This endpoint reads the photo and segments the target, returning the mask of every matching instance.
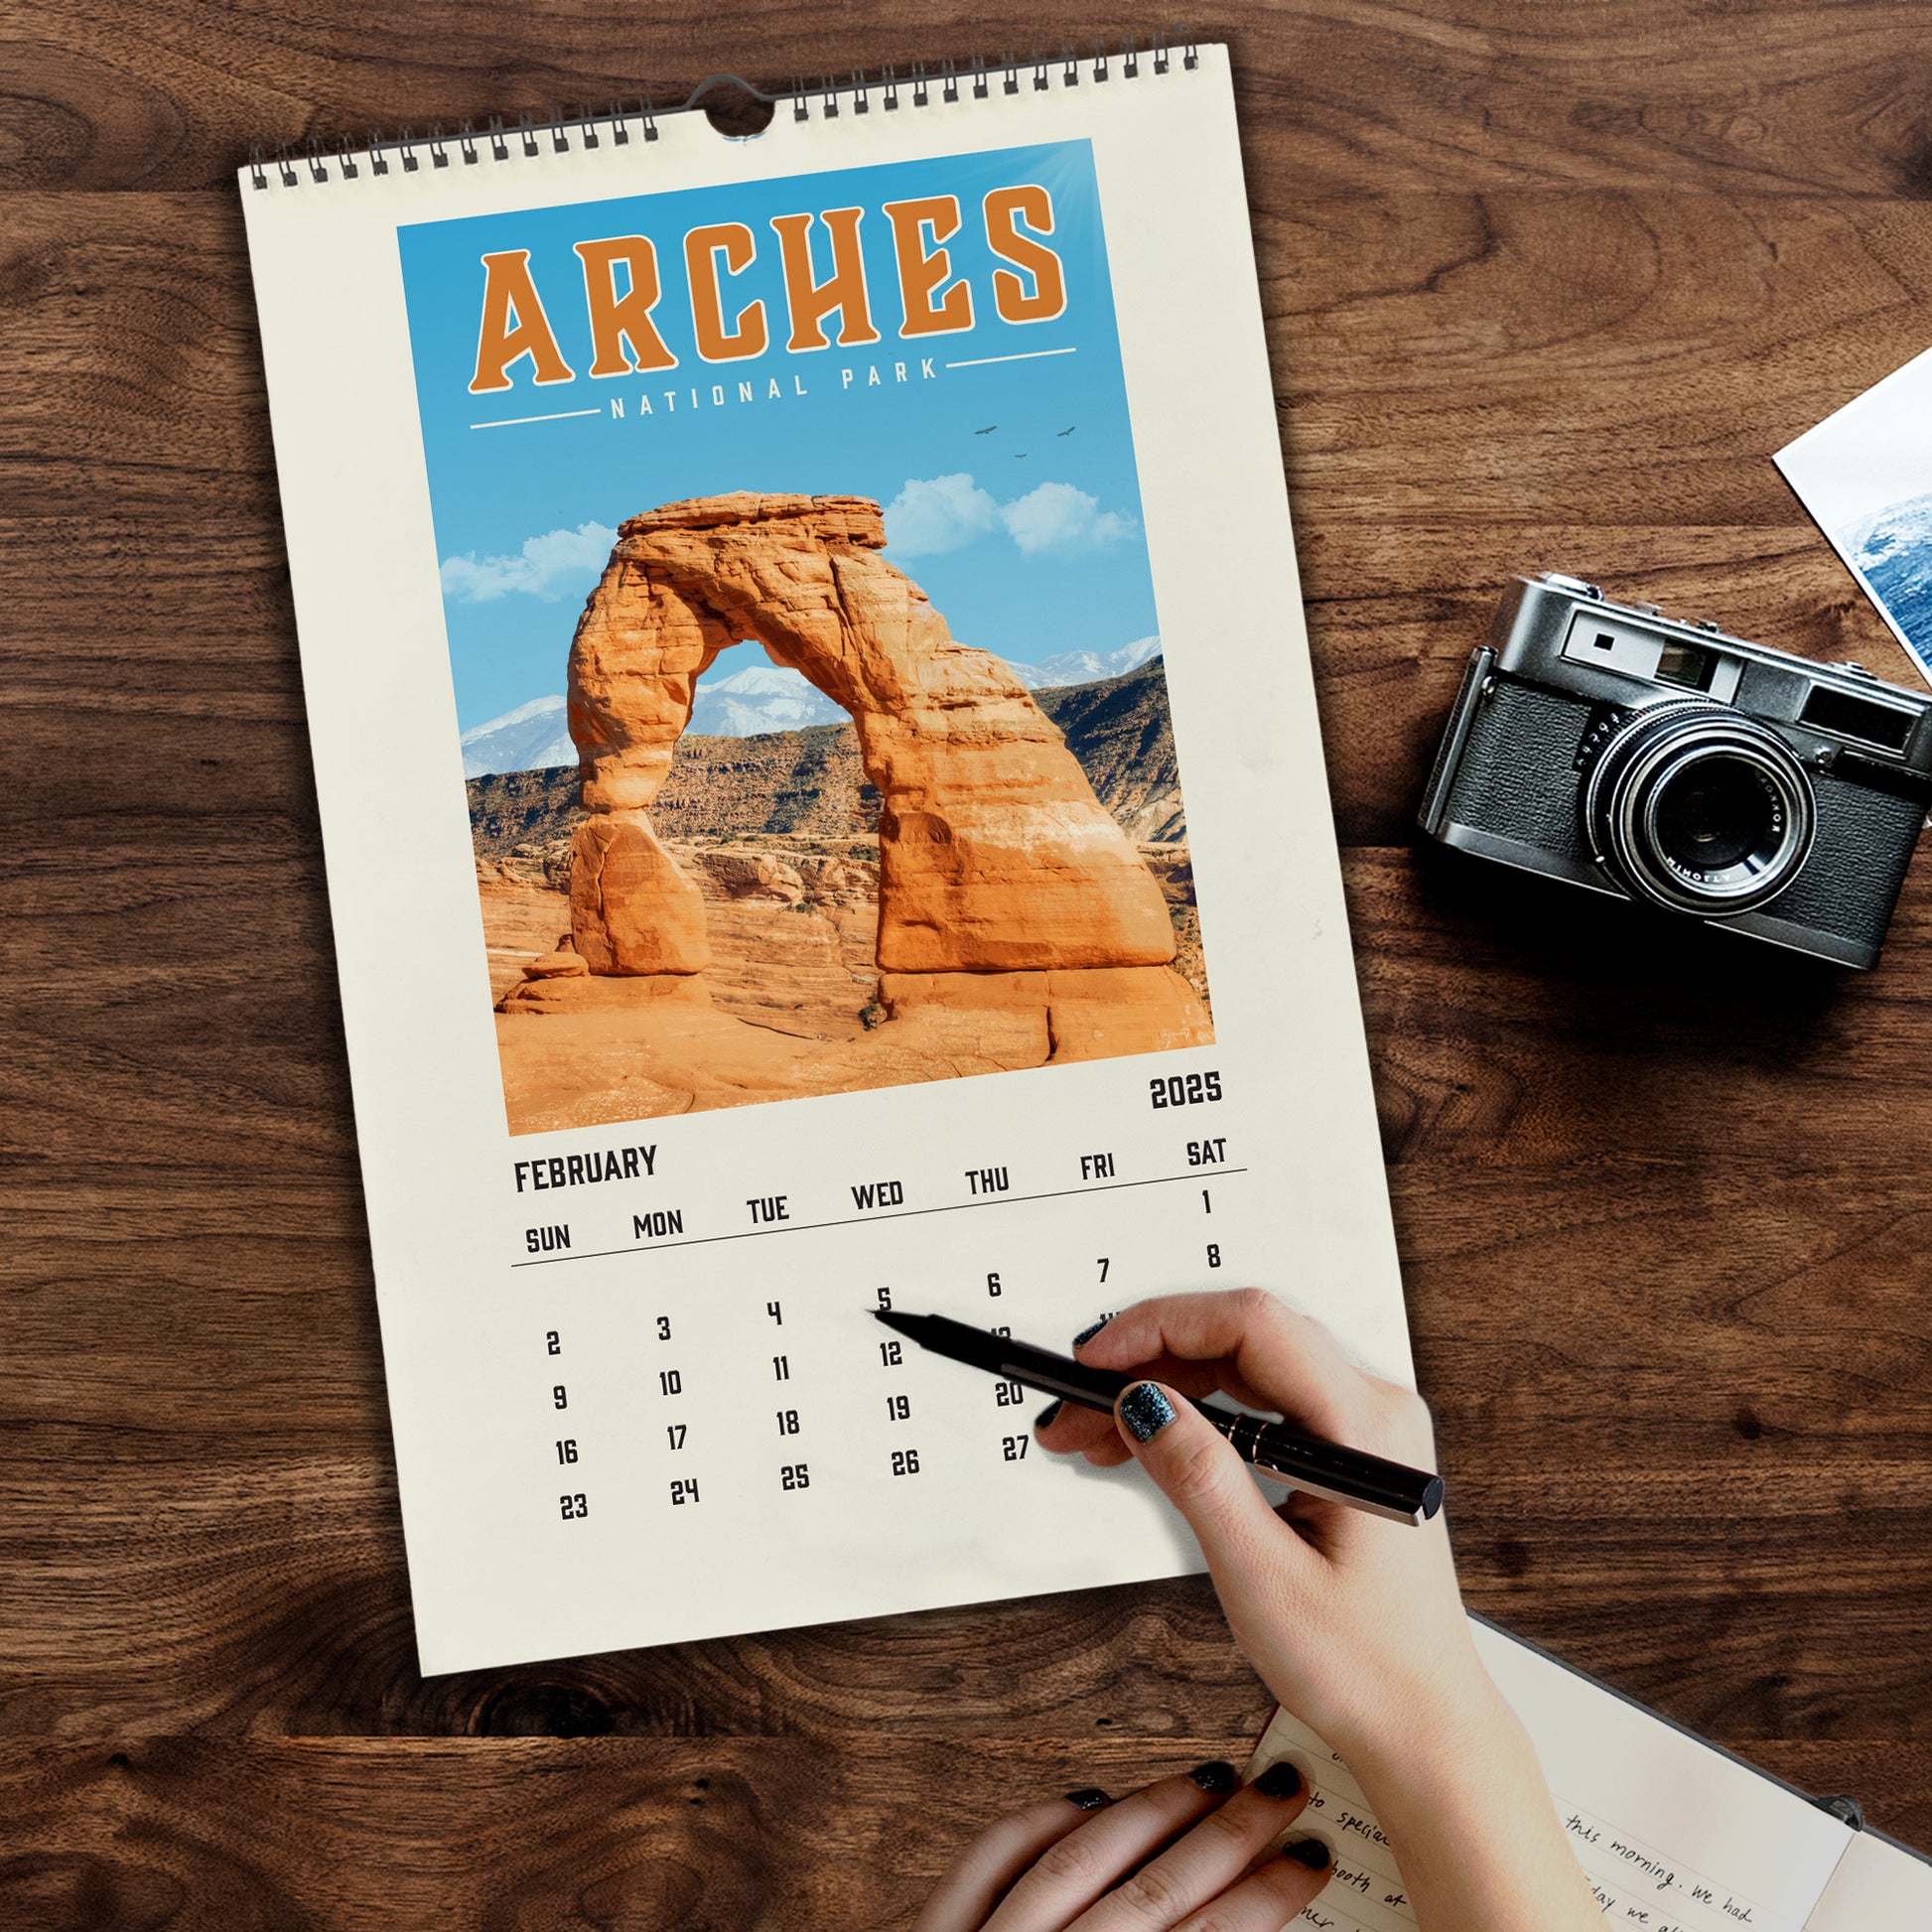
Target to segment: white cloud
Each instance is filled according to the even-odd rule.
[[[1134,534],[1135,522],[1115,511],[1102,511],[1097,498],[1068,483],[1048,482],[1002,507],[1001,516],[1009,533],[1023,554],[1064,553],[1109,548]]]
[[[897,557],[906,559],[947,554],[1001,527],[1001,508],[991,494],[977,486],[971,474],[959,473],[926,480],[909,480],[883,513],[890,547]]]
[[[1101,507],[1097,498],[1067,483],[1048,482],[1003,504],[964,472],[925,480],[908,480],[884,513],[890,550],[899,561],[946,554],[1004,529],[1024,555],[1063,555],[1108,548],[1135,535],[1138,526],[1134,518]]]
[[[546,601],[558,601],[571,593],[585,592],[605,564],[618,536],[616,530],[589,520],[575,529],[561,528],[527,539],[518,554],[478,557],[474,552],[444,559],[440,573],[444,594],[467,603],[489,602],[513,593],[527,594]]]

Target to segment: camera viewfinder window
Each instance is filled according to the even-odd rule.
[[[1707,691],[1711,689],[1718,661],[1714,654],[1684,643],[1666,643],[1662,649],[1655,673],[1660,680],[1699,691]]]
[[[1813,687],[1802,709],[1800,722],[1896,752],[1903,752],[1912,732],[1916,716],[1891,707],[1869,703],[1822,685]]]

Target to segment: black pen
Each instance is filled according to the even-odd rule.
[[[1247,1463],[1298,1490],[1412,1525],[1432,1519],[1442,1507],[1445,1490],[1441,1476],[1311,1437],[1281,1423],[1270,1423],[1207,1401],[1192,1404],[1229,1442]],[[935,1353],[1093,1410],[1111,1414],[1118,1395],[1143,1378],[1097,1368],[940,1315],[874,1310],[875,1317]]]

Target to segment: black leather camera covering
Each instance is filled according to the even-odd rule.
[[[1585,864],[1590,860],[1580,807],[1582,783],[1576,760],[1592,713],[1588,703],[1499,676],[1488,698],[1477,705],[1448,803],[1447,818]],[[1760,909],[1780,920],[1875,948],[1882,941],[1925,815],[1925,800],[1811,769],[1816,805],[1815,844],[1793,883]]]

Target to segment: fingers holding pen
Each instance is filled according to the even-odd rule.
[[[1035,1432],[1041,1448],[1056,1454],[1082,1453],[1097,1466],[1118,1466],[1130,1457],[1109,1413],[1070,1402],[1052,1401],[1035,1417]],[[1136,1373],[1177,1389],[1194,1398],[1229,1392],[1238,1400],[1250,1399],[1224,1372],[1229,1365],[1165,1356],[1134,1365]],[[1075,1355],[1099,1330],[1104,1324],[1096,1324],[1074,1338]]]
[[[1248,1408],[1276,1411],[1311,1433],[1406,1459],[1427,1459],[1432,1450],[1428,1412],[1412,1392],[1364,1373],[1321,1324],[1297,1312],[1265,1290],[1249,1290],[1160,1297],[1131,1306],[1076,1338],[1075,1356],[1086,1365],[1155,1377],[1193,1395],[1217,1387]]]
[[[1185,1397],[1150,1379],[1131,1383],[1117,1401],[1115,1414],[1120,1442],[1186,1520],[1227,1602],[1229,1580],[1239,1576],[1277,1574],[1305,1559],[1295,1537],[1283,1535],[1281,1523],[1233,1447]]]
[[[1041,1448],[1055,1454],[1084,1454],[1090,1462],[1103,1467],[1115,1466],[1131,1459],[1109,1413],[1058,1400],[1049,1403],[1035,1420],[1035,1435]]]

